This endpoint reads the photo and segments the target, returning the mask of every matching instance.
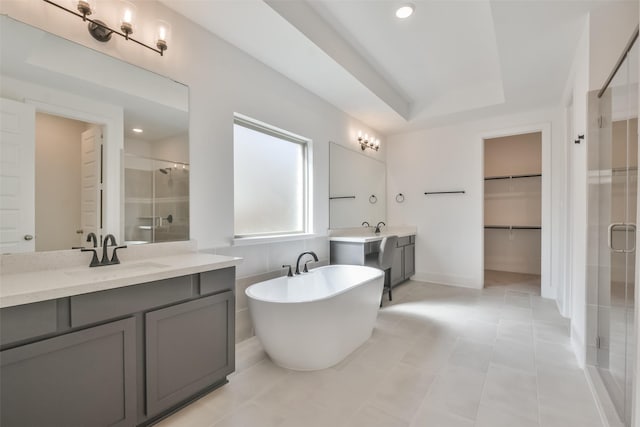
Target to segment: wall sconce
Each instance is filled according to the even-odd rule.
[[[357,139],[363,151],[367,148],[374,149],[372,150],[378,151],[380,146],[380,140],[373,137],[365,133],[363,137],[362,131],[358,131],[358,137]]]
[[[110,40],[112,35],[116,34],[130,41],[134,42],[155,52],[163,56],[164,51],[168,49],[168,37],[170,32],[170,28],[169,24],[163,21],[158,21],[158,28],[155,48],[129,36],[134,33],[137,7],[134,4],[126,0],[122,0],[119,13],[120,17],[120,31],[115,30],[100,20],[88,18],[91,15],[95,15],[96,8],[95,7],[96,0],[70,0],[72,5],[76,8],[78,12],[58,4],[51,0],[42,0],[45,2],[81,18],[84,22],[89,21],[88,27],[89,33],[97,40],[101,42],[106,42]]]

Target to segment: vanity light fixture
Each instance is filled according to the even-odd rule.
[[[132,131],[136,133],[143,133],[143,129],[137,128],[133,128]]]
[[[122,0],[119,13],[120,17],[120,31],[112,28],[102,21],[88,17],[95,14],[96,10],[95,5],[97,0],[70,0],[77,10],[77,12],[61,5],[51,0],[42,0],[45,2],[59,8],[80,18],[84,21],[89,22],[88,27],[89,33],[97,40],[101,42],[108,42],[113,34],[119,35],[125,39],[134,42],[155,52],[163,56],[164,52],[168,47],[168,42],[170,31],[170,27],[168,23],[164,21],[158,21],[158,26],[156,42],[156,47],[153,47],[131,37],[135,29],[136,7],[133,3],[126,0]]]
[[[408,4],[404,4],[397,9],[395,13],[396,17],[400,19],[405,19],[412,15],[415,9],[414,5],[410,3],[406,3]]]
[[[122,0],[121,23],[120,28],[125,35],[125,38],[128,39],[129,35],[133,33],[133,29],[135,18],[136,6],[130,2],[125,0]]]
[[[380,145],[380,140],[376,138],[365,133],[363,137],[362,131],[358,131],[358,137],[357,139],[363,151],[367,148],[370,148],[378,152]]]

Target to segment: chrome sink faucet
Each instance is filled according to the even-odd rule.
[[[300,261],[304,255],[311,255],[316,263],[317,261],[318,263],[318,258],[316,254],[312,251],[308,251],[301,254],[300,254],[297,260],[295,274],[298,275],[300,274],[300,268],[299,270]],[[307,263],[305,263],[304,266],[303,272],[308,272]]]
[[[383,222],[381,221],[376,225],[374,233],[375,232],[377,234],[381,232],[381,228],[380,227],[381,225],[385,226],[387,225]]]

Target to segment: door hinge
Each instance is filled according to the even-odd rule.
[[[601,339],[598,335],[596,338],[596,348],[599,349],[601,348]]]
[[[603,116],[599,116],[597,120],[598,126],[599,128],[603,128],[603,123],[604,121]]]

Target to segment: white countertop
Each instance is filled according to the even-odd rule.
[[[237,265],[241,258],[193,252],[127,261],[117,265],[91,268],[87,266],[24,272],[0,275],[0,308],[13,306],[128,286],[148,282],[224,268]]]
[[[393,227],[385,228],[379,233],[375,235],[373,227],[367,228],[364,227],[355,229],[335,230],[330,230],[329,241],[360,243],[372,242],[381,240],[385,237],[394,235],[400,237],[405,237],[418,234],[417,233],[416,227],[406,226],[401,227]]]

